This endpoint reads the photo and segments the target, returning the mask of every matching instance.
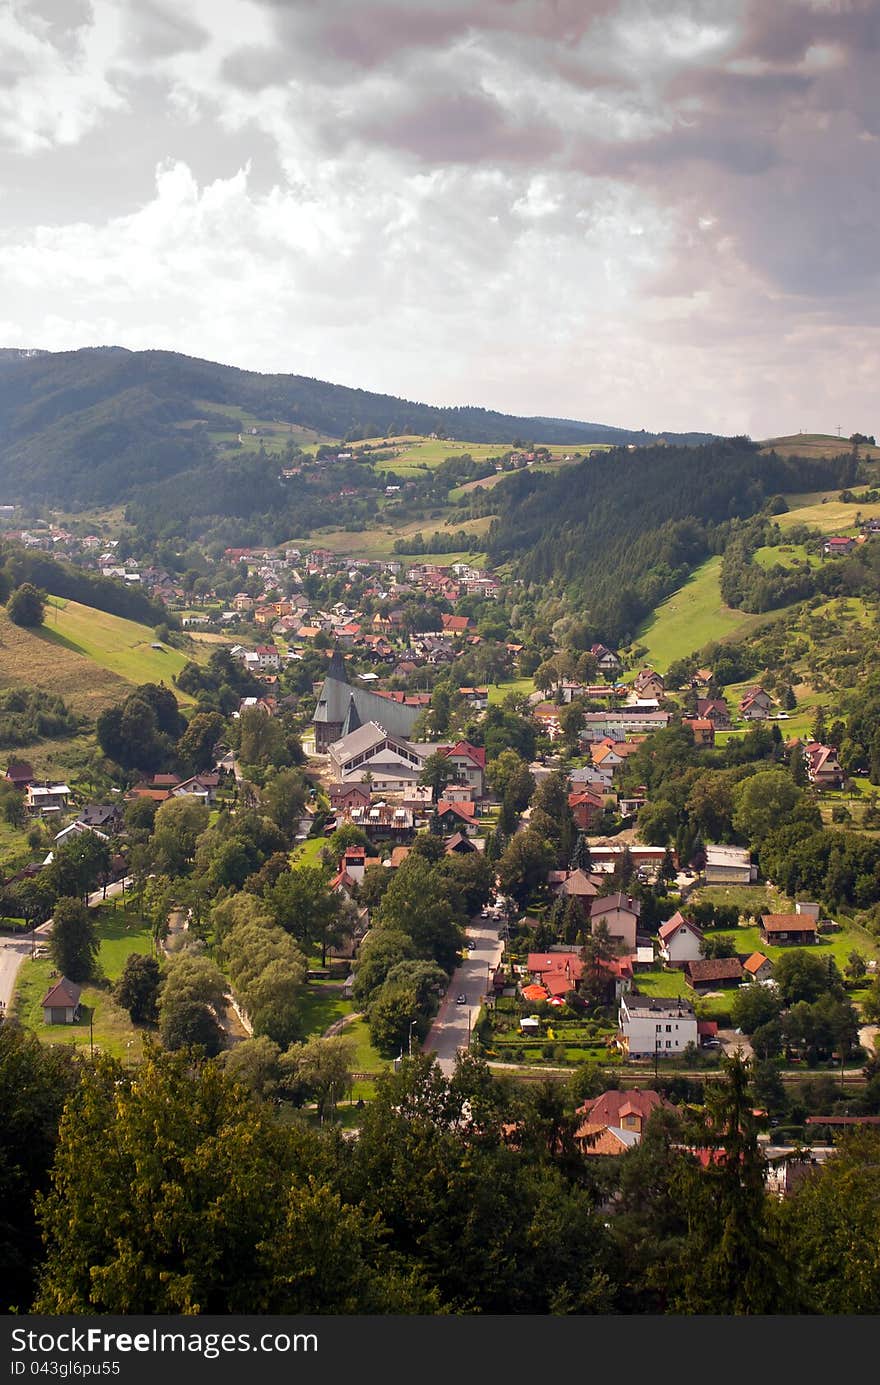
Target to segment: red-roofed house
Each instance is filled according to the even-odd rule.
[[[741,716],[748,720],[763,720],[769,717],[772,703],[771,698],[762,687],[756,686],[747,690],[740,701],[739,708]]]
[[[660,946],[660,954],[668,966],[683,967],[689,962],[699,960],[702,955],[700,946],[704,936],[703,932],[693,923],[683,918],[679,911],[665,923],[661,925],[658,931]]]
[[[802,945],[815,943],[818,935],[817,922],[804,914],[763,914],[760,919],[760,931],[762,940],[767,944],[777,945],[790,944]]]
[[[485,748],[473,746],[463,739],[452,745],[442,745],[437,747],[437,753],[444,756],[452,769],[454,781],[459,785],[465,785],[472,790],[473,801],[480,801],[484,795],[484,785],[486,758]]]
[[[705,958],[700,960],[687,962],[684,969],[688,984],[697,992],[738,984],[743,980],[743,966],[737,957],[731,958]]]
[[[656,1091],[647,1090],[624,1090],[608,1092],[583,1104],[576,1113],[585,1117],[573,1136],[586,1155],[619,1154],[638,1143],[651,1116],[658,1109],[673,1110],[677,1109]]]
[[[464,636],[469,630],[473,629],[473,623],[469,616],[449,614],[443,614],[441,617],[443,633],[458,636]]]
[[[771,978],[773,969],[771,960],[760,952],[753,952],[743,964],[743,971],[750,977],[757,981],[764,981]]]
[[[43,1011],[44,1023],[48,1024],[75,1023],[79,1017],[80,1007],[81,986],[63,977],[44,995],[41,1004]]]
[[[584,832],[589,832],[604,812],[604,800],[593,793],[587,792],[575,792],[568,795],[568,804],[577,827]]]
[[[815,741],[811,741],[805,744],[803,751],[810,782],[821,788],[838,789],[842,787],[844,780],[844,773],[838,759],[836,749]]]

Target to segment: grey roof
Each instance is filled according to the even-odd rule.
[[[618,1126],[608,1126],[607,1130],[617,1138],[627,1147],[632,1147],[640,1143],[640,1133],[634,1130],[625,1128]]]
[[[357,706],[353,695],[350,699],[345,721],[342,728],[342,736],[344,737],[350,734],[362,726],[362,722],[358,714]]]
[[[591,908],[591,917],[595,917],[607,912],[618,910],[629,912],[639,918],[641,907],[639,900],[621,893],[617,893],[594,901]]]
[[[342,727],[349,716],[349,710],[353,703],[360,726],[372,720],[385,727],[390,735],[406,736],[417,720],[422,708],[386,698],[365,688],[351,686],[344,677],[345,671],[342,666],[342,677],[337,676],[337,669],[342,665],[341,654],[338,659],[336,652],[331,660],[327,675],[319,693],[313,720],[317,723],[339,723]]]
[[[348,734],[344,735],[331,745],[331,752],[338,756],[342,754],[346,758],[362,753],[385,740],[388,733],[382,725],[374,721],[370,721]]]

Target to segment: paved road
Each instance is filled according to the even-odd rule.
[[[476,1019],[490,980],[501,958],[504,944],[497,937],[499,925],[496,920],[473,919],[467,931],[469,955],[454,972],[445,997],[423,1047],[437,1054],[441,1069],[447,1076],[453,1072],[458,1049],[468,1047],[471,1026]],[[467,1004],[458,1005],[455,1000],[459,994],[467,995]]]

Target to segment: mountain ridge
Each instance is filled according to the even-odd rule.
[[[203,424],[206,407],[247,414],[343,439],[437,432],[452,439],[510,445],[527,440],[576,446],[602,442],[644,444],[661,438],[693,444],[714,436],[703,434],[657,434],[576,420],[510,415],[469,405],[440,407],[294,374],[263,373],[172,352],[101,346],[56,353],[22,347],[0,347],[0,486],[8,499],[47,501],[76,507],[125,501],[137,489],[204,466],[216,455]]]

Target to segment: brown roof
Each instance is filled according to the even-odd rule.
[[[41,1002],[41,1007],[58,1008],[76,1008],[79,1003],[82,989],[80,985],[63,977],[46,993]]]
[[[658,1108],[675,1109],[659,1092],[651,1089],[643,1090],[616,1090],[608,1091],[586,1102],[577,1109],[577,1113],[586,1116],[589,1122],[603,1126],[611,1125],[618,1126],[624,1109],[629,1113],[636,1112],[645,1120]]]
[[[712,958],[689,962],[685,966],[686,974],[691,983],[699,983],[724,980],[740,979],[742,975],[742,965],[738,958]]]
[[[795,914],[767,914],[761,915],[761,928],[767,933],[790,932],[817,932],[817,923],[806,915],[794,913]]]

